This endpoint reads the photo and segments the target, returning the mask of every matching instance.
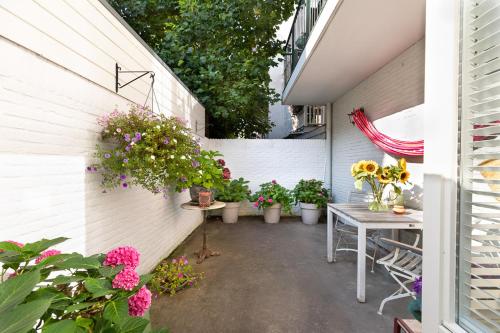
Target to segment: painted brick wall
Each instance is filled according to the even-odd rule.
[[[357,128],[350,124],[347,115],[353,108],[364,107],[367,115],[381,131],[396,138],[411,140],[422,139],[424,134],[423,127],[423,107],[411,108],[424,103],[424,53],[425,43],[422,39],[334,102],[333,107],[333,192],[335,201],[340,202],[347,201],[349,191],[353,189],[353,182],[350,172],[351,164],[361,159],[372,159],[380,163],[393,163],[394,159],[370,142]],[[412,175],[413,189],[405,191],[405,196],[409,205],[420,207],[422,202],[423,166],[422,161],[414,158],[408,167]]]
[[[284,139],[262,140],[241,139],[227,140],[217,140],[211,139],[208,143],[209,149],[220,151],[224,156],[226,162],[231,171],[234,178],[243,177],[250,181],[250,187],[253,192],[257,190],[260,184],[276,179],[279,183],[291,190],[301,178],[308,179],[315,178],[325,181],[326,168],[325,140],[288,140]],[[259,214],[258,210],[253,208],[249,204],[245,204],[239,212],[243,215],[250,215]],[[295,213],[300,213],[295,209]]]
[[[124,25],[98,1],[47,1],[41,2],[8,0],[0,2],[0,131],[2,139],[0,143],[0,239],[14,239],[25,243],[44,237],[66,236],[72,239],[59,247],[66,251],[78,251],[88,254],[105,251],[119,245],[133,245],[142,253],[140,270],[147,271],[185,239],[201,223],[201,215],[181,210],[178,205],[189,200],[187,193],[171,195],[168,200],[137,188],[103,193],[99,185],[99,176],[85,174],[85,167],[90,162],[99,136],[96,118],[117,108],[125,110],[131,102],[144,103],[148,90],[149,80],[144,78],[121,90],[119,95],[114,92],[114,64],[118,61],[124,70],[154,70],[156,74],[156,92],[162,112],[186,118],[193,127],[204,128],[204,108],[155,56],[148,51]]]

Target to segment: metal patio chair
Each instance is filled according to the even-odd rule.
[[[378,314],[382,315],[383,308],[386,303],[393,300],[408,297],[416,298],[416,294],[412,289],[411,285],[422,273],[422,250],[417,247],[421,236],[417,233],[414,243],[411,245],[385,238],[381,238],[378,240],[394,247],[392,251],[386,256],[378,260],[377,263],[384,266],[387,270],[392,278],[399,284],[399,288],[393,293],[382,301],[378,310]]]
[[[357,228],[356,228],[345,223],[336,216],[336,220],[334,226],[334,230],[337,232],[338,238],[334,251],[333,262],[336,262],[337,252],[344,251],[357,252],[357,246],[348,247],[351,245],[357,245],[353,238],[357,240]],[[373,199],[373,195],[365,192],[353,190],[349,192],[348,203],[369,203]],[[374,251],[372,256],[366,254],[366,257],[372,261],[371,270],[372,274],[374,271],[375,259],[378,247],[374,240],[375,236],[378,235],[378,231],[374,230],[369,230],[367,233],[367,240],[371,241],[374,245]]]

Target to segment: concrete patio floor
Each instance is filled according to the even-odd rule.
[[[392,332],[392,321],[395,316],[411,318],[406,308],[409,299],[390,302],[386,305],[383,316],[377,315],[377,309],[382,299],[397,288],[379,266],[374,274],[367,272],[367,303],[361,304],[356,301],[356,271],[355,256],[351,254],[344,255],[334,264],[326,263],[326,224],[311,226],[303,225],[298,218],[283,219],[278,225],[263,224],[261,217],[244,217],[235,225],[224,224],[218,219],[212,219],[208,225],[208,243],[210,248],[222,251],[222,256],[210,258],[200,265],[195,263],[194,251],[200,247],[202,231],[200,227],[176,250],[174,256],[186,254],[197,272],[203,271],[206,275],[197,288],[188,289],[174,296],[161,296],[153,302],[151,313],[153,328],[166,327],[173,333],[270,332],[304,333],[329,332]]]

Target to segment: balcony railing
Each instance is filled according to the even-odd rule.
[[[288,37],[285,49],[284,69],[285,88],[299,59],[309,38],[310,34],[318,19],[324,6],[328,0],[300,0],[297,9],[289,36]]]
[[[326,106],[322,106],[304,105],[301,111],[294,114],[295,121],[294,128],[295,130],[299,129],[303,129],[304,127],[315,126],[320,126],[325,124]]]

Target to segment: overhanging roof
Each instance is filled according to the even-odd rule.
[[[379,1],[367,0],[329,0],[325,6],[314,28],[303,52],[283,93],[283,104],[293,105],[320,104],[331,102],[358,84],[409,47],[424,37],[425,31],[425,0],[383,0]]]

